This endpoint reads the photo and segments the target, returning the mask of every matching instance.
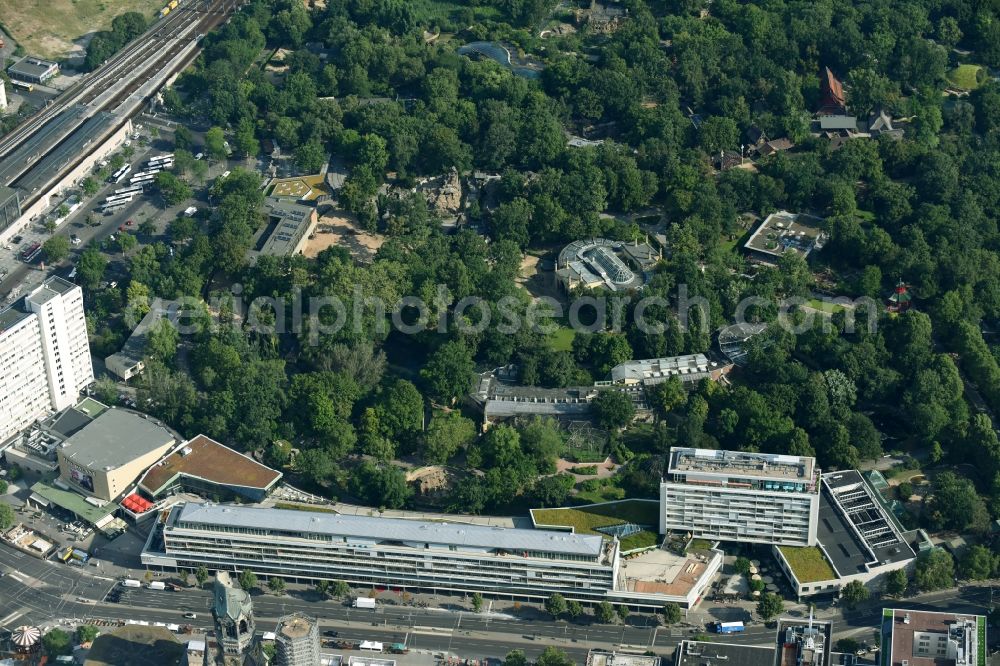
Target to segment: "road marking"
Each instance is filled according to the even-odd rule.
[[[17,580],[23,584],[27,584],[27,579],[21,574],[17,572],[10,572],[9,575],[16,580]]]
[[[410,633],[415,634],[441,636],[445,635],[448,636],[453,635],[454,631],[450,628],[424,627],[414,627]]]
[[[12,613],[6,617],[0,620],[0,626],[4,626],[7,624],[24,615],[24,611],[17,611]]]

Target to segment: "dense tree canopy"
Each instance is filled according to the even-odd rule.
[[[456,510],[481,512],[568,501],[571,496],[654,495],[667,448],[678,445],[816,456],[823,470],[851,468],[896,448],[930,453],[930,464],[976,461],[976,469],[935,473],[920,522],[924,527],[983,533],[1000,511],[1000,450],[989,409],[1000,410],[1000,369],[994,333],[1000,314],[1000,87],[986,76],[967,97],[945,98],[949,71],[962,60],[1000,67],[1000,18],[995,7],[958,0],[682,3],[629,0],[627,17],[607,36],[589,29],[540,39],[555,3],[545,0],[487,0],[434,14],[418,2],[337,0],[314,10],[292,0],[253,0],[204,41],[204,53],[163,98],[168,110],[205,128],[205,152],[255,157],[266,139],[301,173],[317,173],[333,158],[348,174],[335,200],[383,243],[362,262],[341,244],[314,256],[247,258],[262,223],[259,175],[241,168],[207,188],[211,209],[172,221],[165,235],[127,252],[123,287],[99,289],[108,263],[96,248],[84,250],[77,265],[96,346],[119,349],[126,331],[107,325],[123,301],[193,296],[208,303],[193,319],[217,317],[224,326],[202,326],[182,344],[158,332],[139,396],[152,411],[189,436],[201,431],[285,467],[317,492],[391,508],[417,501],[399,459],[454,467],[440,496],[418,498]],[[645,393],[646,404],[616,390],[602,390],[591,404],[599,435],[587,436],[538,418],[493,426],[482,434],[466,400],[480,373],[513,364],[520,384],[546,388],[592,387],[625,360],[705,352],[714,345],[713,332],[739,316],[767,325],[727,384],[666,382]],[[566,242],[589,237],[641,241],[661,233],[663,254],[641,292],[616,292],[609,316],[562,342],[527,321],[540,305],[521,272],[525,256],[553,258]],[[806,259],[788,252],[772,267],[751,262],[739,251],[750,219],[781,209],[816,214],[828,239]],[[825,67],[846,83],[848,109],[863,123],[881,110],[893,118],[903,135],[830,139],[814,127]],[[421,178],[441,176],[454,168],[465,186],[475,171],[490,181],[465,190],[467,226],[449,235],[416,187]],[[156,185],[168,205],[184,201],[205,175],[190,131],[177,129],[175,173],[160,173]],[[794,305],[787,314],[792,323],[814,322],[792,335],[778,326],[781,298],[809,299],[817,291],[874,299],[825,314]],[[500,41],[537,69],[524,77],[487,58],[461,58],[454,49],[463,40]],[[609,453],[624,466],[612,480],[571,481],[555,473],[557,457],[603,460]],[[109,35],[97,34],[86,56],[91,67],[145,27],[121,16]],[[339,313],[332,306],[291,326],[297,297],[366,304]],[[913,308],[890,316],[881,304],[900,280],[910,288]],[[636,325],[635,316],[642,296],[660,299],[644,313],[662,325],[656,331]],[[715,170],[714,160],[739,151],[754,167]],[[789,140],[795,148],[760,157],[761,137]],[[650,408],[650,423],[627,431],[637,406]],[[261,64],[281,48],[280,76]],[[567,134],[596,138],[595,144],[569,145]],[[548,318],[563,332],[570,321],[565,313]],[[399,304],[403,296],[418,296],[426,308]],[[482,307],[458,308],[466,297],[480,297]],[[239,283],[242,292],[220,295],[221,286]],[[454,36],[426,41],[424,31]]]

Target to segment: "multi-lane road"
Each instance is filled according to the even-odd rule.
[[[334,629],[344,638],[406,643],[412,649],[432,650],[470,657],[502,657],[512,649],[524,649],[531,657],[550,645],[557,646],[579,661],[591,647],[649,649],[665,654],[673,650],[679,640],[698,631],[697,626],[655,627],[646,617],[624,626],[519,619],[508,615],[481,615],[455,609],[383,605],[374,611],[351,608],[339,601],[314,599],[306,596],[254,595],[254,608],[259,630],[265,631],[283,615],[296,611],[319,618],[324,629]],[[118,603],[106,602],[105,597],[118,583],[87,568],[76,568],[39,560],[0,544],[0,570],[7,572],[0,580],[0,625],[8,628],[27,623],[45,625],[61,621],[80,622],[99,620],[122,621],[126,619],[179,624],[189,623],[200,629],[211,628],[211,593],[206,590],[155,591],[145,588],[124,590]],[[992,590],[988,585],[942,591],[910,600],[885,602],[900,607],[984,614],[991,605]],[[834,637],[871,638],[881,615],[880,607],[821,617],[834,622]],[[774,629],[761,624],[750,624],[744,634],[727,636],[725,641],[747,644],[772,644]],[[709,603],[694,616],[701,618],[720,612]],[[184,620],[184,612],[198,614],[195,620]]]

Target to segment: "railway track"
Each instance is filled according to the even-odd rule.
[[[170,30],[183,24],[183,19],[179,14],[174,16],[170,15],[156,22],[146,33],[127,45],[113,56],[97,70],[84,75],[82,79],[66,90],[51,103],[34,115],[26,120],[0,139],[0,157],[5,156],[30,137],[43,126],[68,108],[77,103],[90,91],[107,80],[109,76],[120,75],[123,62],[129,62],[136,51],[141,49],[164,29]]]
[[[66,90],[51,103],[0,139],[0,159],[7,156],[59,115],[76,105],[87,106],[87,111],[81,118],[81,123],[98,112],[113,109],[148,81],[182,50],[187,40],[196,38],[222,21],[225,17],[218,11],[224,7],[225,0],[191,0],[188,3],[155,22],[144,35],[132,41],[100,67]],[[106,93],[122,80],[127,80],[120,93],[109,97]],[[67,135],[77,128],[78,124],[66,128]],[[153,74],[143,75],[151,70]]]
[[[45,172],[44,185],[35,177],[36,184],[22,193],[21,210],[34,205],[67,173],[76,168],[86,159],[92,149],[112,133],[120,130],[169,76],[189,65],[199,53],[198,42],[201,37],[226,19],[229,11],[235,8],[240,0],[188,0],[187,4],[155,22],[146,34],[135,40],[113,56],[97,70],[67,90],[50,104],[0,140],[0,165],[6,166],[2,184],[27,189],[21,185],[21,179],[55,151],[72,141],[79,143],[80,148],[72,147],[67,160]],[[99,113],[111,113],[112,123],[96,134],[89,134],[81,144],[77,133]],[[20,149],[43,134],[41,150],[31,155]]]

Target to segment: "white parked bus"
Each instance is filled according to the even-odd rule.
[[[136,185],[132,185],[122,188],[117,189],[112,193],[115,195],[134,193],[138,194],[144,192],[144,186],[140,184]]]
[[[129,193],[116,194],[112,194],[106,197],[105,202],[110,203],[122,201],[129,201],[135,197],[139,193],[135,192],[127,192]]]
[[[149,589],[154,590],[161,590],[161,591],[166,589],[164,583],[159,581],[153,581],[148,584]]]
[[[126,164],[113,173],[111,177],[109,178],[109,182],[118,183],[122,181],[126,175],[131,169],[131,165]]]

